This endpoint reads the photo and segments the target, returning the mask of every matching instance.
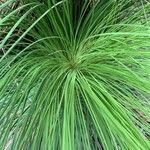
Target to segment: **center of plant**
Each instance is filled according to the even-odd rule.
[[[69,63],[69,68],[74,70],[75,69],[77,68],[78,64],[75,62],[73,61]]]

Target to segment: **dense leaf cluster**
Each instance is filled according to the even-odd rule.
[[[149,2],[140,0],[139,5],[140,9],[135,9],[135,2],[123,0],[121,1],[114,0],[100,1],[84,0],[80,1],[74,0],[23,0],[19,1],[15,0],[9,0],[1,3],[0,8],[2,12],[0,18],[0,69],[0,149],[23,150],[109,150],[146,150],[150,149],[149,137],[150,125],[150,58],[150,24],[149,20],[150,6]]]

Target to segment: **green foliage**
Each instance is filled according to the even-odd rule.
[[[71,0],[44,0],[41,2],[37,0],[23,0],[19,2],[16,0],[8,0],[0,5],[0,9],[4,10],[14,2],[17,6],[13,9],[5,13],[1,16],[0,25],[0,60],[0,150],[8,147],[12,150],[99,150],[146,150],[150,149],[150,144],[148,140],[150,128],[149,120],[150,116],[150,81],[150,27],[149,21],[150,5],[141,1],[141,9],[135,9],[134,14],[129,10],[132,10],[134,4],[123,1],[119,2],[114,0],[102,1],[103,2],[96,1],[92,3],[92,1],[84,0],[78,4],[79,1]]]

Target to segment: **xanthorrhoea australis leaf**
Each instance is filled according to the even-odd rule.
[[[80,5],[70,0],[57,1],[53,0],[43,1],[40,2],[36,0],[32,1],[21,1],[17,8],[13,9],[4,15],[0,22],[0,27],[4,33],[0,41],[2,50],[0,64],[0,143],[1,149],[5,149],[9,145],[12,150],[32,149],[35,150],[39,149],[50,150],[56,149],[69,150],[76,150],[80,149],[91,150],[101,149],[108,150],[118,149],[127,150],[136,150],[140,149],[145,150],[150,149],[150,145],[148,139],[150,110],[149,109],[150,83],[150,67],[149,63],[150,59],[150,34],[149,19],[147,14],[150,10],[149,3],[145,4],[141,3],[142,9],[130,16],[127,12],[131,9],[126,1],[121,2],[109,1],[104,3],[100,2],[82,1]],[[2,4],[0,8],[4,9],[10,4],[17,1],[10,0]],[[142,22],[140,18],[146,18]],[[122,20],[122,15],[126,16]],[[126,10],[122,9],[126,7]],[[5,23],[12,22],[9,24]]]

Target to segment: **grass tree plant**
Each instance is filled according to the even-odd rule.
[[[150,150],[149,136],[150,126],[150,59],[150,25],[149,20],[150,6],[149,2],[139,1],[141,5],[140,9],[134,11],[134,3],[124,0],[120,1],[114,0],[101,1],[77,0],[23,0],[19,1],[15,0],[9,0],[1,2],[0,11],[6,13],[1,13],[0,20],[0,124],[0,149],[5,149],[9,145],[9,149],[14,150],[118,150]],[[15,3],[13,9],[8,8]]]

